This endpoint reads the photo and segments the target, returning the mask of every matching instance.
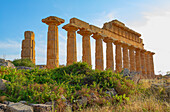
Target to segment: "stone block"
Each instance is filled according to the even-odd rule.
[[[33,108],[31,106],[25,105],[21,103],[13,103],[15,104],[11,104],[7,106],[7,112],[33,112]]]
[[[90,29],[89,24],[79,19],[75,18],[71,18],[70,21],[70,23],[72,23],[76,25],[81,28]]]
[[[94,33],[101,33],[102,31],[102,29],[96,26],[92,25],[90,25],[90,30]]]
[[[51,112],[52,110],[52,105],[40,104],[31,104],[31,105],[33,108],[34,112]]]
[[[48,24],[46,25],[53,24],[54,24],[58,26],[59,25],[65,22],[65,20],[54,16],[50,16],[44,19],[42,19],[42,22]]]

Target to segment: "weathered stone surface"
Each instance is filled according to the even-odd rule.
[[[140,73],[142,73],[141,66],[141,49],[138,48],[137,47],[135,56],[136,60],[136,71]]]
[[[5,90],[6,89],[6,85],[4,84],[7,84],[9,81],[2,79],[0,79],[0,90]]]
[[[114,61],[113,56],[114,58],[113,53],[113,40],[110,38],[106,38],[105,37],[104,42],[106,42],[106,47],[107,45],[106,50],[106,69],[110,69],[110,70],[114,71]]]
[[[35,62],[35,36],[34,32],[30,31],[25,31],[24,35],[25,37],[26,38],[22,41],[22,45],[21,58],[24,59],[30,59],[34,64]]]
[[[7,112],[33,112],[33,108],[31,106],[25,105],[21,103],[13,103],[15,104],[11,104],[7,105]]]
[[[135,50],[134,46],[130,46],[129,49],[130,63],[130,70],[131,72],[135,72],[136,69],[135,64],[135,57],[134,50]]]
[[[116,72],[121,72],[122,70],[122,49],[121,48],[122,46],[120,42],[116,42],[114,43],[116,46]]]
[[[61,28],[65,29],[67,32],[67,65],[74,64],[72,63],[77,62],[77,53],[76,38],[76,32],[78,29],[78,28],[72,25],[66,25]]]
[[[59,46],[58,31],[58,25],[59,25],[65,22],[64,19],[59,18],[54,16],[49,16],[51,17],[48,17],[44,19],[42,19],[42,22],[47,24],[48,26],[49,24],[48,29],[48,33],[47,48],[47,66],[45,66],[49,69],[52,69],[56,67],[59,67]]]
[[[6,111],[7,107],[7,105],[5,104],[1,104],[0,102],[0,112],[2,112]]]
[[[123,68],[125,69],[129,69],[129,59],[128,46],[129,48],[128,44],[124,44],[122,45],[123,49]]]
[[[5,63],[0,63],[0,66],[3,66],[9,68],[15,68],[15,65],[12,63],[8,61],[3,62]]]
[[[9,105],[14,104],[14,102],[8,101],[4,101],[3,104]]]
[[[52,105],[40,104],[33,104],[31,105],[33,108],[34,112],[48,112],[52,111]]]
[[[79,34],[83,36],[82,41],[82,48],[83,48],[82,52],[83,50],[82,55],[83,53],[82,57],[82,61],[88,63],[90,66],[91,64],[91,50],[90,35],[92,34],[89,30],[81,29],[82,30],[78,31]]]
[[[104,37],[99,34],[93,34],[93,37],[96,41],[96,47],[95,51],[96,49],[95,56],[95,68],[99,70],[104,70],[103,54],[103,41],[102,43],[103,39],[102,41],[103,38]]]

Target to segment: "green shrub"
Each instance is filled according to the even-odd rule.
[[[58,105],[56,105],[62,109],[64,105],[65,104],[63,100],[61,100],[61,95],[65,96],[67,99],[69,103],[73,103],[76,110],[77,108],[77,104],[73,101],[77,101],[80,97],[85,96],[88,98],[88,104],[84,105],[86,107],[96,105],[101,106],[113,104],[118,103],[122,103],[124,99],[125,100],[128,99],[127,97],[136,91],[136,86],[131,80],[127,80],[120,75],[112,72],[111,70],[103,71],[93,70],[87,63],[83,63],[79,62],[69,66],[52,69],[40,69],[36,68],[32,70],[20,70],[4,68],[4,67],[0,68],[0,78],[10,81],[11,83],[7,85],[7,90],[4,92],[0,91],[0,96],[5,96],[9,99],[8,100],[16,102],[22,100],[27,101],[33,103],[43,103],[51,101],[55,101]],[[110,90],[111,88],[115,88],[118,93],[118,95],[114,97],[112,97],[108,99],[108,94],[106,94],[106,91]],[[94,93],[98,98],[98,100],[92,100],[90,94]]]
[[[36,65],[29,59],[15,59],[12,63],[16,66],[23,66],[30,67],[34,67]]]

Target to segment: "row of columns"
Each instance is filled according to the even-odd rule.
[[[93,37],[96,41],[95,58],[95,68],[99,70],[104,70],[103,51],[103,41],[105,42],[107,47],[106,52],[106,69],[110,69],[114,72],[114,63],[113,42],[116,47],[115,61],[116,63],[116,72],[121,72],[124,68],[128,69],[132,72],[137,72],[141,73],[147,77],[148,78],[150,78],[153,74],[154,76],[154,68],[153,57],[154,53],[147,51],[143,49],[135,48],[134,46],[123,43],[104,36],[99,33],[93,33],[90,30],[85,29],[81,29],[77,32],[82,36],[82,43],[83,51],[82,62],[87,62],[90,66],[91,64],[91,53],[90,36],[93,34],[92,38]],[[59,46],[58,37],[58,26],[63,23],[65,23],[63,19],[52,16],[49,17],[44,19],[41,21],[49,25],[48,30],[47,54],[47,68],[54,68],[59,66],[59,49],[58,44]],[[71,24],[66,25],[62,27],[67,31],[67,65],[74,64],[72,63],[77,62],[77,57],[76,36],[76,32],[79,28]],[[122,49],[123,47],[123,51],[122,53]],[[148,74],[147,76],[145,75]]]
[[[78,34],[82,35],[82,48],[83,50],[82,55],[83,53],[82,60],[83,62],[87,62],[90,66],[91,64],[91,53],[90,36],[93,34],[92,38],[93,37],[96,41],[95,52],[95,69],[102,70],[104,70],[103,50],[103,41],[105,42],[107,47],[106,50],[106,69],[112,69],[110,70],[114,71],[114,63],[113,42],[116,47],[115,62],[116,60],[116,72],[120,72],[125,68],[130,70],[130,72],[137,72],[141,73],[148,78],[150,78],[153,74],[154,76],[154,70],[153,57],[154,53],[147,51],[143,49],[137,48],[131,45],[125,44],[127,43],[122,43],[118,41],[114,41],[113,39],[104,37],[104,36],[99,33],[93,33],[87,30],[85,29],[80,29],[77,33],[80,33]],[[67,65],[73,64],[73,62],[77,62],[77,56],[76,39],[76,31],[79,29],[74,26],[69,24],[68,24],[63,27],[67,32],[67,37],[68,35],[67,42]],[[122,51],[123,48],[123,53]]]

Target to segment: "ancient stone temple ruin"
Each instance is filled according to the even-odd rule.
[[[25,31],[24,35],[25,37],[26,38],[22,41],[22,45],[21,58],[24,59],[30,59],[34,64],[35,62],[35,37],[34,32],[30,31]]]
[[[67,61],[66,65],[68,65],[72,64],[77,61],[77,50],[76,37],[76,33],[80,34],[82,37],[82,61],[88,63],[90,66],[92,61],[91,56],[91,50],[90,39],[91,37],[95,39],[95,69],[102,70],[104,70],[103,46],[103,42],[107,43],[106,44],[106,69],[110,69],[114,72],[120,72],[125,69],[127,69],[131,72],[140,73],[143,77],[148,78],[153,78],[155,77],[154,68],[153,56],[155,53],[145,50],[144,47],[143,41],[140,37],[142,35],[138,33],[133,30],[128,28],[125,24],[117,20],[115,20],[105,23],[104,24],[102,28],[92,25],[76,18],[71,18],[69,23],[61,27],[67,31]],[[51,16],[44,19],[42,19],[42,22],[47,24],[48,25],[47,54],[47,68],[52,69],[56,67],[59,67],[59,47],[58,30],[58,26],[63,23],[64,23],[64,20],[60,18],[53,16]],[[113,51],[113,46],[115,46],[115,54]],[[23,54],[24,49],[22,52],[22,57],[26,55]],[[36,55],[31,55],[29,54],[30,57]],[[35,47],[31,47],[29,48],[33,48]],[[31,45],[33,44],[28,44]]]
[[[62,27],[67,31],[67,61],[67,65],[69,65],[77,61],[76,36],[76,32],[82,35],[82,46],[83,52],[82,61],[87,62],[90,66],[91,64],[91,53],[90,36],[91,36],[96,40],[95,59],[95,68],[100,70],[104,70],[103,49],[103,42],[105,42],[107,47],[106,50],[106,69],[110,69],[113,71],[120,72],[124,69],[127,69],[131,71],[129,72],[137,72],[148,78],[154,77],[154,70],[153,57],[154,53],[149,51],[145,51],[143,41],[140,37],[142,35],[132,30],[125,26],[126,25],[117,20],[114,20],[107,23],[104,23],[103,28],[96,27],[76,18],[72,18],[71,20],[70,18],[70,23]],[[114,70],[114,60],[113,45],[115,45],[116,49],[115,56],[116,70]]]

